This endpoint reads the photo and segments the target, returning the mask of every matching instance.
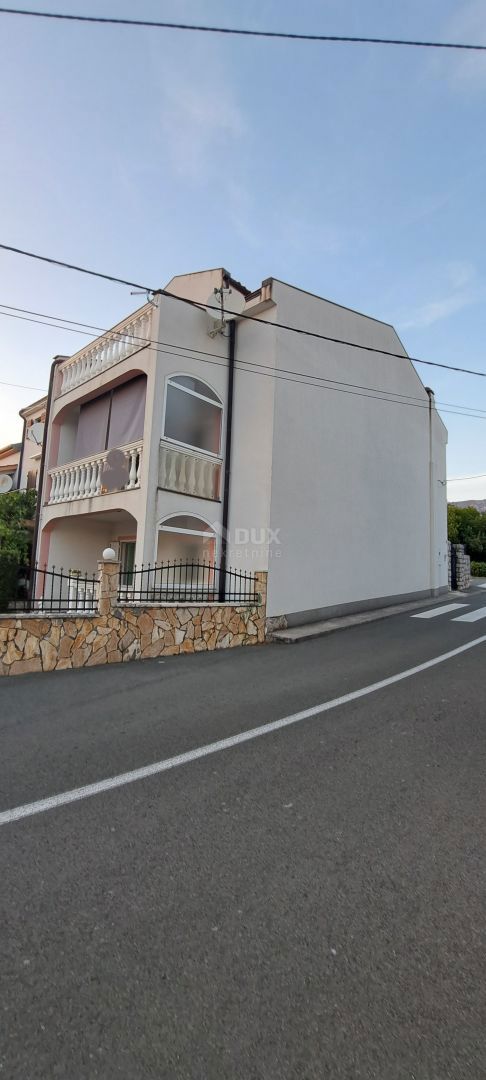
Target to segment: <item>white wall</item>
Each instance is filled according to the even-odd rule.
[[[268,327],[245,320],[238,321],[236,333],[236,367],[235,374],[229,514],[229,537],[228,564],[244,570],[267,570],[269,558],[268,533],[270,526],[270,508],[275,390],[276,384],[273,377],[276,360],[275,350],[276,340],[275,331],[271,325],[274,318],[274,308],[259,316],[269,323]],[[260,372],[249,364],[260,365],[269,371]]]
[[[190,374],[208,383],[223,403],[223,434],[225,430],[227,390],[227,340],[223,337],[210,338],[207,332],[208,324],[206,313],[172,298],[160,297],[154,323],[154,337],[165,343],[153,351],[153,366],[150,371],[147,395],[143,482],[146,486],[146,509],[142,556],[137,545],[137,562],[153,562],[156,557],[158,522],[169,514],[195,514],[212,524],[221,522],[221,502],[197,499],[179,493],[162,491],[158,488],[159,470],[159,450],[163,429],[164,392],[168,377],[175,374]],[[150,455],[145,453],[150,447]]]
[[[429,461],[429,398],[392,328],[276,282],[272,293],[278,302],[277,321],[404,354],[399,360],[277,330],[277,368],[296,370],[357,385],[353,393],[350,386],[323,389],[279,380],[276,384],[271,510],[271,527],[281,533],[281,557],[270,561],[268,615],[279,615],[369,601],[428,590],[436,584],[431,579],[431,517]],[[445,489],[438,484],[437,502],[431,507],[437,533],[434,559],[437,567],[444,544]],[[414,407],[381,400],[360,386],[412,397]],[[434,442],[439,468],[445,471],[444,448],[436,434]]]
[[[434,408],[431,413],[432,419],[432,458],[431,481],[432,517],[431,544],[431,566],[432,586],[440,590],[448,587],[447,511],[446,481],[447,469],[446,462],[447,430],[438,414]]]
[[[78,519],[63,519],[53,524],[49,546],[48,567],[56,566],[57,571],[62,567],[66,573],[71,569],[77,569],[83,572],[96,573],[98,561],[104,548],[108,545],[112,537],[113,526],[94,517],[92,519],[83,518],[81,523]]]

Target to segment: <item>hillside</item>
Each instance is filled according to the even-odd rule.
[[[453,501],[452,504],[460,508],[473,507],[477,509],[480,513],[486,513],[486,499],[476,500],[470,499],[472,500],[460,501]]]

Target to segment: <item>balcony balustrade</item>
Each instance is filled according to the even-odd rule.
[[[127,480],[122,488],[113,487],[108,482],[108,475],[104,476],[104,467],[110,450],[81,460],[50,469],[51,487],[48,501],[49,505],[56,503],[69,502],[79,499],[88,498],[104,494],[110,490],[130,490],[140,487],[142,447],[138,442],[121,448],[125,457],[127,473]]]
[[[69,391],[128,357],[150,342],[152,310],[145,310],[115,330],[111,331],[61,364],[59,369],[62,376],[61,394]]]
[[[161,487],[165,489],[210,500],[219,500],[220,494],[221,461],[195,453],[186,452],[172,445],[165,443],[160,444],[160,455],[159,482]]]

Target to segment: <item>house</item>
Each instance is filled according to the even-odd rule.
[[[18,485],[19,465],[22,443],[14,443],[6,446],[0,449],[0,478],[4,477],[3,481],[0,479],[0,492],[15,489]]]
[[[174,560],[223,562],[240,570],[268,570],[267,614],[273,627],[447,591],[447,558],[445,464],[447,433],[435,407],[433,393],[423,385],[393,327],[269,277],[251,292],[221,268],[174,277],[166,288],[129,317],[69,358],[55,358],[52,372],[36,551],[40,563],[92,572],[104,547],[113,546],[128,577],[135,567]]]
[[[19,465],[18,487],[22,490],[37,489],[38,485],[44,433],[47,402],[47,396],[20,410],[19,414],[23,421],[23,432]]]

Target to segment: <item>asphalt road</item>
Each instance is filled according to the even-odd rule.
[[[0,826],[2,1024],[0,1028],[0,1075],[13,1080],[163,1079],[172,1080],[396,1080],[480,1080],[486,1076],[485,848],[486,640],[414,675],[291,725],[141,780]],[[486,606],[486,589],[455,599],[469,606],[423,620],[404,614],[295,646],[278,645],[3,680],[0,684],[0,812],[187,752],[364,688],[486,636],[486,621],[456,622],[455,617]]]

